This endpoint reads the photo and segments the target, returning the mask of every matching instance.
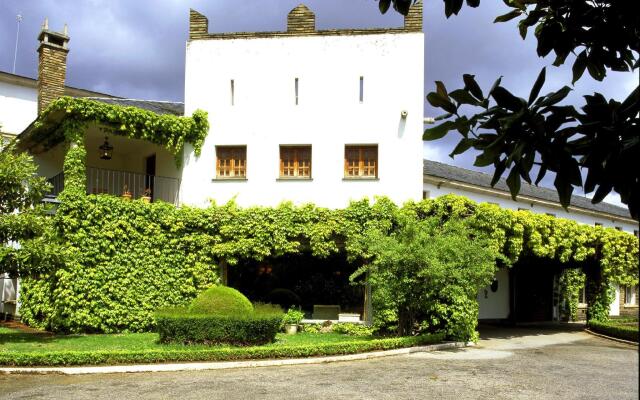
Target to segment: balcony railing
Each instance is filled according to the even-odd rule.
[[[177,205],[180,180],[175,178],[164,177],[131,172],[110,170],[88,167],[87,170],[87,194],[107,194],[121,196],[126,191],[130,192],[133,199],[141,198],[145,193],[145,190],[149,190],[153,201],[160,200]],[[52,187],[50,195],[57,196],[64,188],[64,174],[61,173],[48,180]]]

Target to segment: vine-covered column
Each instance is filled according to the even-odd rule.
[[[588,307],[587,310],[587,321],[603,321],[607,320],[609,315],[610,305],[614,298],[613,289],[610,281],[602,273],[600,265],[592,265],[585,269],[586,277],[586,294]]]
[[[63,167],[64,175],[64,189],[63,194],[67,196],[74,196],[86,194],[86,150],[84,144],[85,125],[74,121],[66,121],[63,127],[66,141],[69,143],[69,148],[66,154]]]

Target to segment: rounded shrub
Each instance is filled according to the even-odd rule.
[[[200,294],[190,305],[189,310],[190,314],[204,314],[224,316],[244,316],[253,313],[253,306],[249,300],[241,293],[235,289],[224,286],[213,286]]]

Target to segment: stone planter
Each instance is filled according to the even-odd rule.
[[[132,198],[132,194],[130,192],[126,192],[122,194],[122,198],[125,200],[131,200]]]
[[[298,325],[286,324],[285,325],[285,333],[289,335],[296,334],[297,334],[298,330]]]
[[[150,203],[151,201],[151,197],[147,196],[142,196],[141,199],[144,203]]]

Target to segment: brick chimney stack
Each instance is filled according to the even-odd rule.
[[[50,103],[64,95],[65,90],[66,68],[67,53],[69,52],[68,43],[70,39],[68,35],[68,29],[66,23],[62,33],[49,30],[48,23],[48,19],[45,19],[42,29],[39,35],[38,39],[40,43],[38,50],[39,56],[37,89],[38,87],[38,114],[45,110]]]

